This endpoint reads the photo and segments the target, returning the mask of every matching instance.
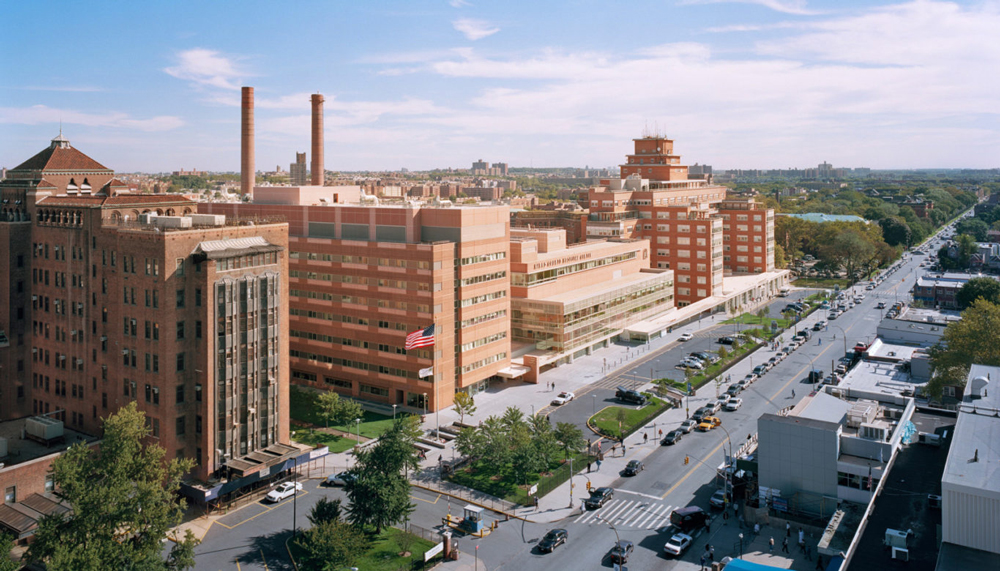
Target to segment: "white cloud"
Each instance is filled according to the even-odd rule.
[[[468,18],[460,18],[452,22],[454,29],[462,33],[468,39],[474,41],[490,36],[500,31],[500,29],[483,20]]]
[[[162,71],[176,78],[193,82],[197,84],[230,90],[240,89],[239,78],[241,73],[231,59],[214,50],[199,48],[194,48],[177,53],[178,65],[166,68]]]
[[[738,3],[758,5],[779,12],[796,15],[816,15],[822,12],[806,9],[806,0],[682,0],[679,4],[686,5],[716,4],[719,3]]]
[[[159,116],[146,119],[135,119],[125,113],[115,112],[102,114],[86,113],[68,109],[59,109],[48,107],[44,105],[36,105],[25,108],[0,107],[0,123],[29,125],[54,124],[80,125],[94,127],[122,128],[150,132],[169,131],[180,127],[185,124],[180,118],[173,116]]]
[[[449,3],[452,7],[457,8],[461,8],[467,6],[471,6],[471,4],[465,0],[450,0]]]

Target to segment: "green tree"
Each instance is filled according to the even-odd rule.
[[[911,245],[912,235],[910,228],[902,218],[897,216],[893,216],[885,218],[880,221],[885,242],[891,246],[901,245],[908,248]]]
[[[455,394],[454,401],[454,408],[456,412],[460,414],[460,422],[464,424],[464,415],[474,415],[477,409],[473,396],[467,392],[462,391]]]
[[[556,440],[563,448],[565,456],[568,460],[571,451],[577,451],[585,446],[585,442],[582,431],[572,423],[564,422],[557,422],[554,432]]]
[[[531,444],[535,449],[545,465],[548,466],[554,459],[555,454],[559,447],[558,443],[552,429],[550,421],[548,417],[543,415],[535,415],[530,417],[529,422],[529,427],[531,435]]]
[[[317,526],[323,523],[340,521],[342,513],[341,499],[337,498],[332,500],[326,497],[323,497],[313,505],[308,514],[307,518],[313,526]]]
[[[976,300],[981,298],[994,304],[1000,304],[1000,281],[989,277],[979,277],[971,279],[961,287],[956,296],[956,301],[960,309],[966,309]]]
[[[930,353],[932,366],[935,371],[941,371],[954,367],[963,367],[967,368],[973,364],[1000,366],[1000,343],[992,342],[1000,337],[1000,306],[983,299],[976,299],[962,314],[962,319],[948,324],[941,339],[941,343],[933,348]]]
[[[352,471],[356,478],[348,481],[345,489],[349,502],[347,519],[352,523],[361,527],[372,526],[378,534],[385,528],[406,519],[412,512],[414,508],[410,501],[410,484],[403,470],[418,468],[418,459],[411,428],[411,417],[397,418],[389,429],[384,432],[375,445],[368,449],[357,450],[356,464]]]
[[[720,347],[718,351],[718,354],[721,360],[725,360],[728,356],[728,350],[724,347]]]
[[[511,464],[510,468],[511,474],[515,482],[521,482],[526,484],[530,476],[547,468],[547,464],[537,448],[530,445],[522,445],[513,450],[511,457]]]
[[[983,242],[987,240],[987,233],[990,229],[989,224],[978,218],[973,217],[962,219],[955,224],[955,229],[958,234],[968,234],[974,237],[977,242]]]
[[[774,247],[774,263],[775,267],[780,268],[787,268],[788,262],[784,247],[777,243],[776,243]]]
[[[474,460],[483,457],[487,444],[486,438],[480,429],[473,427],[460,429],[455,441],[455,448],[462,455]]]
[[[194,465],[193,459],[165,460],[165,451],[157,444],[143,445],[143,441],[151,434],[144,415],[133,401],[104,421],[101,445],[97,449],[78,442],[52,462],[53,479],[61,497],[72,509],[71,516],[55,515],[42,517],[30,550],[30,558],[44,560],[50,570],[94,571],[108,569],[183,569],[191,566],[193,559],[186,556],[198,542],[192,534],[177,540],[168,559],[164,560],[162,545],[171,529],[180,523],[186,503],[176,497],[181,479]]]
[[[923,387],[922,391],[933,401],[940,401],[943,395],[943,390],[945,386],[949,386],[964,387],[969,371],[968,367],[961,366],[945,367],[941,371],[936,371],[928,383]]]
[[[335,425],[348,425],[363,415],[363,410],[360,403],[351,399],[343,398],[334,391],[323,391],[316,397],[316,405],[320,410],[319,414],[323,417],[328,427],[331,422]]]
[[[297,542],[303,551],[301,563],[303,569],[313,569],[319,571],[339,571],[355,562],[360,556],[368,551],[371,545],[369,537],[360,529],[352,525],[334,521],[321,523],[304,532]]]
[[[0,533],[0,571],[17,571],[21,566],[13,561],[9,556],[14,547],[14,539],[11,535],[4,533]]]
[[[627,419],[627,411],[623,408],[619,408],[616,412],[616,419],[618,422],[620,430],[620,438],[623,439],[624,437],[624,424]]]

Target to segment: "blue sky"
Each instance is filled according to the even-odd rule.
[[[287,168],[297,151],[309,151],[309,93],[322,92],[326,98],[326,168],[340,170],[467,168],[477,158],[519,166],[609,166],[622,163],[633,138],[653,129],[672,137],[683,161],[725,168],[809,167],[821,162],[877,168],[997,167],[1000,148],[1000,2],[916,2],[787,0],[366,1],[90,2],[15,2],[5,7],[6,28],[0,39],[0,163],[11,168],[44,147],[59,129],[80,149],[114,170],[156,172],[192,168],[236,171],[239,167],[239,86],[256,87],[257,169]]]

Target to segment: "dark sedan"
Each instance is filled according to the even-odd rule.
[[[717,343],[727,345],[732,345],[736,343],[736,341],[734,337],[728,336],[723,336],[725,337],[720,337],[717,341]]]
[[[622,473],[626,476],[635,476],[645,468],[642,462],[638,460],[630,460],[627,464]]]
[[[543,552],[552,552],[558,546],[567,542],[568,538],[568,532],[564,529],[553,529],[546,533],[546,535],[538,542],[538,549]]]
[[[673,430],[668,432],[661,441],[661,445],[672,445],[680,441],[683,435],[683,432],[679,430]]]
[[[601,507],[613,497],[613,489],[609,487],[602,487],[592,491],[591,494],[584,502],[586,509],[597,509]]]
[[[633,542],[626,540],[617,541],[610,551],[610,556],[612,563],[622,564],[627,563],[629,557],[634,550],[634,546]]]

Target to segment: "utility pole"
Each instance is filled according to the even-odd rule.
[[[573,508],[573,490],[575,485],[573,481],[573,474],[574,476],[573,467],[573,459],[571,456],[570,461],[570,495],[569,508]]]

